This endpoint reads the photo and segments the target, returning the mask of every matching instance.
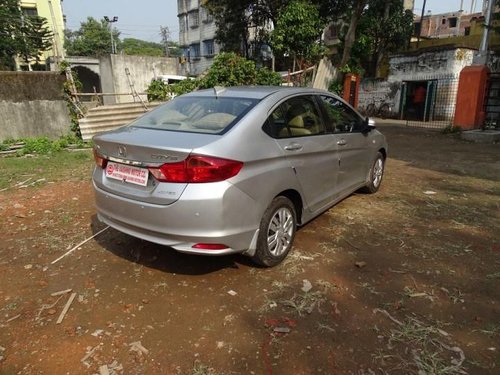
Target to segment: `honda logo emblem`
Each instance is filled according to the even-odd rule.
[[[118,152],[120,156],[125,157],[127,156],[127,151],[125,146],[120,145],[119,147],[118,145]]]

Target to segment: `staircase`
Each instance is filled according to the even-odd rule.
[[[162,104],[158,102],[153,102],[151,103],[147,103],[148,110],[147,111],[141,103],[130,103],[109,105],[93,108],[88,111],[85,117],[79,120],[80,129],[83,141],[90,141],[94,135],[115,129],[131,122],[149,110],[153,109]]]

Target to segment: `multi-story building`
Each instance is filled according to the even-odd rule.
[[[181,59],[180,70],[182,75],[199,75],[211,66],[214,56],[219,53],[220,49],[219,45],[215,41],[216,26],[213,17],[210,13],[207,8],[202,5],[200,0],[178,0],[179,38],[179,43],[183,51],[183,55]]]
[[[29,16],[37,15],[46,19],[49,30],[52,32],[52,48],[42,52],[40,60],[42,65],[48,65],[48,60],[55,57],[58,58],[64,56],[63,46],[64,42],[64,18],[62,8],[62,0],[20,0],[20,6],[24,15]],[[31,68],[24,62],[18,59],[18,69],[24,70],[28,70]]]

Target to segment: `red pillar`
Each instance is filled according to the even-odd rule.
[[[360,77],[353,74],[349,73],[344,76],[343,99],[350,104],[356,109],[358,105],[359,95],[359,91]]]
[[[454,126],[464,129],[475,129],[481,127],[485,118],[484,109],[484,103],[489,75],[490,71],[488,67],[484,65],[474,65],[463,68],[460,74],[459,81],[456,104],[454,122]]]

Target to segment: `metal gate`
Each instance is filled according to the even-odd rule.
[[[500,129],[500,73],[491,73],[489,77],[488,86],[487,92],[485,100],[485,117],[484,128],[491,129]]]
[[[400,114],[400,120],[406,120],[407,126],[441,129],[448,127],[453,124],[458,86],[459,79],[458,75],[446,75],[442,76],[434,76],[424,77],[417,81],[404,81],[401,93]]]

